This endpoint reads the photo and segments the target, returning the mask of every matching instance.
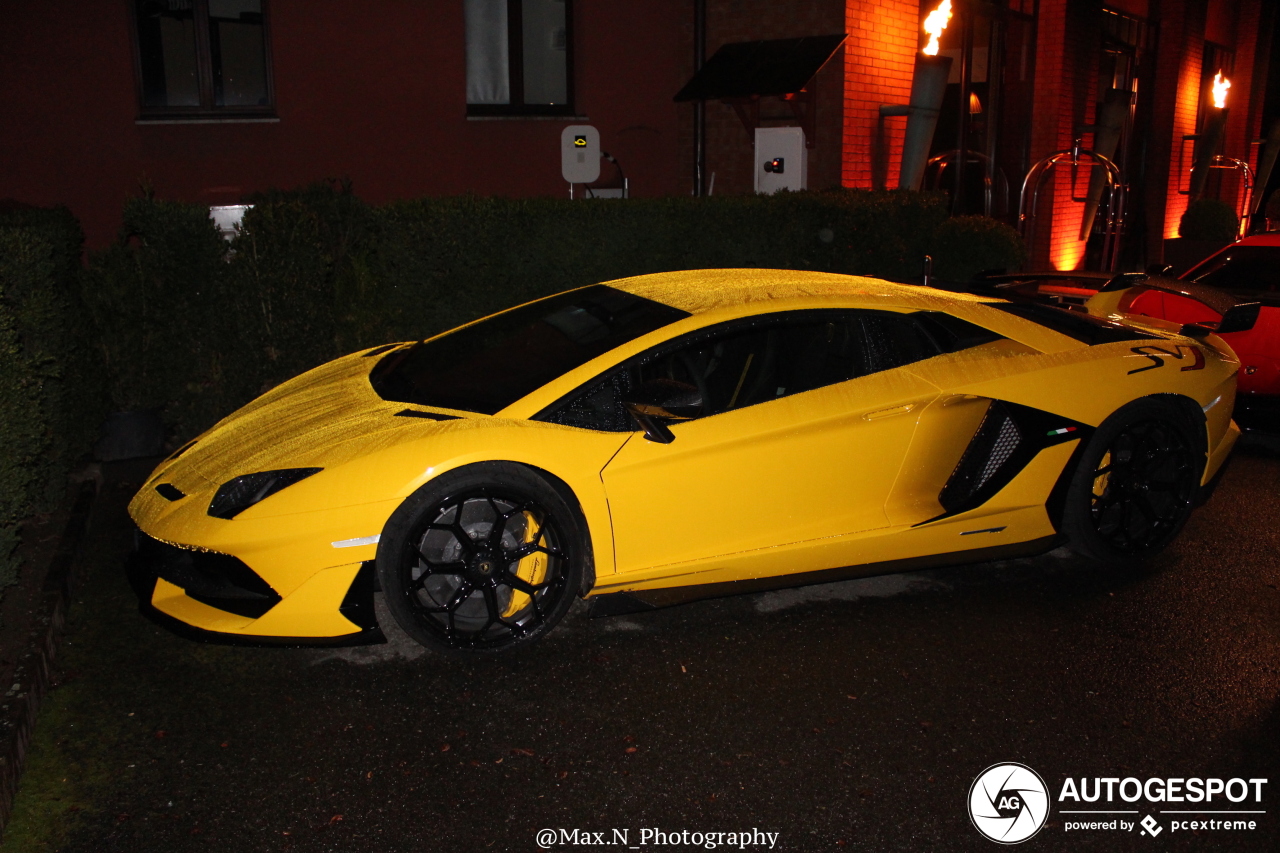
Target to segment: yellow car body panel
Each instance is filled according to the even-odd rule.
[[[601,581],[596,593],[702,586],[816,572],[837,567],[866,566],[865,574],[884,573],[884,564],[914,560],[927,555],[939,555],[937,566],[967,561],[957,553],[983,550],[1009,543],[1041,539],[1055,532],[1044,507],[1043,479],[1057,475],[1075,447],[1069,444],[1047,449],[993,499],[991,505],[923,526],[902,525],[795,542],[631,572]],[[857,576],[861,572],[853,571],[842,576]]]
[[[1219,469],[1238,433],[1230,422],[1237,360],[1221,340],[1161,336],[1092,345],[995,307],[992,299],[858,277],[770,270],[711,270],[644,276],[607,283],[610,287],[688,312],[686,316],[586,361],[490,415],[384,400],[368,378],[386,348],[342,357],[276,387],[225,419],[159,466],[129,506],[131,515],[145,536],[186,552],[228,555],[262,578],[280,602],[251,618],[204,604],[161,577],[143,604],[200,633],[300,640],[354,636],[366,628],[343,614],[362,566],[375,558],[379,537],[396,507],[440,475],[480,461],[526,464],[565,487],[581,510],[591,549],[595,582],[586,595],[756,581],[850,566],[876,571],[901,560],[959,562],[1003,544],[1048,541],[1056,532],[1046,504],[1080,440],[1048,445],[983,504],[948,516],[938,499],[994,401],[1022,406],[1091,429],[1132,400],[1155,395],[1183,395],[1206,413],[1205,482]],[[758,315],[826,309],[945,313],[1002,336],[998,340],[746,407],[671,425],[672,444],[649,442],[641,433],[592,430],[537,420],[533,417],[604,372],[683,334]],[[304,468],[321,469],[227,519],[207,512],[221,485],[242,474]]]
[[[613,516],[618,571],[632,571],[709,556],[888,526],[884,506],[913,435],[917,412],[937,397],[938,388],[897,370],[880,373],[673,426],[676,441],[664,446],[634,434],[605,469],[603,477]]]

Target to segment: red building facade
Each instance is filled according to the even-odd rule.
[[[234,203],[253,191],[346,176],[371,203],[435,194],[568,195],[559,171],[559,134],[566,124],[593,124],[639,196],[693,192],[694,110],[671,99],[694,72],[694,19],[700,2],[705,12],[706,56],[732,42],[846,33],[846,43],[810,84],[816,108],[808,186],[897,187],[908,119],[892,112],[908,102],[931,0],[656,0],[640,4],[604,4],[581,0],[454,0],[438,3],[345,4],[327,0],[52,0],[39,4],[2,0],[8,25],[0,34],[1,124],[0,197],[38,205],[66,203],[84,224],[92,247],[114,237],[123,200],[149,186],[161,197],[214,205]],[[1017,225],[1023,178],[1038,161],[1073,146],[1110,151],[1128,188],[1120,260],[1126,267],[1158,261],[1188,202],[1195,138],[1212,118],[1207,83],[1220,69],[1232,83],[1219,153],[1252,166],[1257,164],[1275,11],[1265,0],[955,0],[940,52],[952,61],[923,184],[951,192],[956,213],[984,213]],[[1101,214],[1090,215],[1094,170],[1057,165],[1038,188],[1035,221],[1023,223],[1033,248],[1032,266],[1098,266]],[[755,161],[751,132],[728,104],[706,104],[704,193],[751,193]],[[1243,206],[1246,189],[1239,169],[1214,169],[1203,193]],[[761,101],[760,125],[796,124],[794,115],[777,99]]]
[[[0,196],[41,205],[64,203],[82,220],[91,246],[105,245],[118,231],[122,203],[146,184],[160,197],[210,204],[233,204],[252,191],[349,176],[358,195],[373,203],[437,194],[568,195],[560,173],[559,137],[564,124],[592,124],[601,131],[602,146],[621,162],[637,195],[665,195],[688,191],[680,173],[677,123],[684,106],[673,103],[690,48],[678,31],[689,13],[687,0],[649,0],[642,4],[572,3],[574,96],[570,115],[468,115],[466,29],[463,1],[350,3],[333,0],[265,0],[274,104],[269,116],[141,116],[134,10],[148,0],[50,0],[36,4],[2,0],[6,26],[0,30],[0,145],[7,153],[0,165]],[[159,0],[172,17],[218,0]]]

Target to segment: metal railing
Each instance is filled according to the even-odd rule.
[[[1094,151],[1082,147],[1081,140],[1077,138],[1071,148],[1055,152],[1036,163],[1028,172],[1023,182],[1019,203],[1018,229],[1029,249],[1033,247],[1038,199],[1045,177],[1060,163],[1069,162],[1071,169],[1072,202],[1088,203],[1088,196],[1078,197],[1074,195],[1079,168],[1101,168],[1105,170],[1106,182],[1106,203],[1101,225],[1103,244],[1100,262],[1102,271],[1115,271],[1118,263],[1120,243],[1122,233],[1126,191],[1119,167],[1110,159]]]

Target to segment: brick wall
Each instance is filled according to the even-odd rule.
[[[848,187],[866,188],[893,187],[897,184],[906,120],[905,116],[881,120],[878,110],[882,104],[905,104],[909,101],[915,57],[920,45],[920,4],[914,0],[846,0],[844,27],[849,34],[845,57],[842,185]],[[937,3],[928,3],[929,10]]]
[[[1171,33],[1162,50],[1180,50],[1180,63],[1175,73],[1169,74],[1166,78],[1175,94],[1172,113],[1165,127],[1170,127],[1171,139],[1171,160],[1167,178],[1163,234],[1165,238],[1177,238],[1180,220],[1188,205],[1189,196],[1182,193],[1190,186],[1188,171],[1192,163],[1194,143],[1183,138],[1195,133],[1201,98],[1201,78],[1204,42],[1203,37],[1203,10],[1192,10],[1183,19],[1181,38]],[[1199,15],[1193,17],[1195,11],[1200,11]]]
[[[847,31],[846,49],[819,74],[819,143],[810,156],[810,186],[896,187],[906,118],[880,119],[880,105],[908,102],[915,57],[921,42],[920,19],[937,4],[929,0],[708,0],[708,56],[722,43]],[[1139,115],[1149,114],[1149,130],[1131,144],[1142,146],[1145,177],[1127,174],[1130,185],[1127,245],[1144,244],[1147,263],[1162,259],[1163,238],[1175,236],[1188,199],[1179,190],[1186,188],[1192,145],[1182,137],[1194,133],[1200,104],[1200,78],[1209,0],[1124,1],[1107,4],[1147,19],[1157,36],[1139,97]],[[1054,151],[1069,149],[1078,135],[1086,148],[1093,146],[1093,136],[1076,130],[1095,121],[1102,0],[1039,0],[1034,72],[1034,100],[1028,162],[1033,164]],[[1231,9],[1236,55],[1224,154],[1254,162],[1258,151],[1248,143],[1262,131],[1262,85],[1250,86],[1251,76],[1264,81],[1267,52],[1257,47],[1258,32],[1267,32],[1267,0],[1211,0]],[[1090,172],[1081,168],[1072,187],[1069,164],[1058,167],[1042,188],[1030,266],[1076,269],[1085,264],[1085,242],[1079,239],[1084,205],[1072,199],[1085,195]],[[750,193],[754,165],[751,139],[730,107],[715,103],[707,104],[708,176],[715,172],[715,193]],[[1229,201],[1240,200],[1238,174],[1219,169],[1210,185],[1215,194]],[[763,110],[764,123],[794,124],[782,103]],[[682,121],[682,150],[692,150],[688,109]],[[1222,14],[1216,30],[1226,31]]]
[[[1147,262],[1162,260],[1164,239],[1176,237],[1180,219],[1187,206],[1192,143],[1183,138],[1194,133],[1201,104],[1201,75],[1206,35],[1207,0],[1168,0],[1150,7],[1149,20],[1158,33],[1151,84],[1139,90],[1139,112],[1150,111],[1150,135],[1134,142],[1145,147],[1145,182],[1128,173],[1130,200],[1125,241],[1144,241]],[[1098,24],[1102,4],[1096,0],[1040,0],[1039,8],[1032,162],[1071,146],[1077,126],[1093,123],[1097,98]],[[1258,94],[1250,84],[1255,71],[1263,0],[1241,0],[1230,5],[1234,35],[1235,66],[1228,103],[1230,111],[1223,154],[1252,162],[1257,154],[1248,141],[1259,136],[1262,118]],[[1073,188],[1068,166],[1059,166],[1040,194],[1030,265],[1073,270],[1085,262],[1085,243],[1078,239],[1083,206],[1071,198],[1083,196],[1088,174],[1083,170]],[[1243,201],[1238,172],[1216,169],[1209,184],[1209,194],[1235,204]],[[1092,134],[1082,134],[1084,147],[1092,146]],[[1217,30],[1224,33],[1224,19],[1220,14]],[[1145,218],[1132,213],[1139,207],[1145,209]]]
[[[721,45],[736,42],[846,33],[842,0],[707,0],[707,32],[706,55],[709,59]],[[714,194],[747,194],[754,191],[754,140],[731,107],[715,100],[706,103],[706,158],[705,173],[709,188],[714,173]],[[842,78],[843,60],[839,52],[816,76],[817,117],[815,146],[809,149],[809,188],[820,189],[840,185],[841,176]],[[794,126],[798,124],[788,106],[775,97],[761,101],[761,126]],[[682,105],[682,149],[692,152],[692,105]],[[692,8],[684,30],[692,53]],[[684,170],[692,187],[692,167],[688,164]],[[692,58],[686,69],[692,74]]]
[[[1159,189],[1161,197],[1153,201],[1150,215],[1149,259],[1159,259],[1162,240],[1177,237],[1179,223],[1190,199],[1181,192],[1188,188],[1193,143],[1182,138],[1194,133],[1203,95],[1201,90],[1202,68],[1210,11],[1214,11],[1213,35],[1229,42],[1223,46],[1235,49],[1234,71],[1230,75],[1232,85],[1227,97],[1228,119],[1221,153],[1256,166],[1258,150],[1250,142],[1261,134],[1267,51],[1269,45],[1259,46],[1258,35],[1268,30],[1263,24],[1263,0],[1241,0],[1208,8],[1206,3],[1189,0],[1164,5],[1156,98],[1164,104],[1163,121],[1157,117],[1157,126],[1168,130],[1157,153],[1168,159],[1152,160],[1167,169],[1168,178]],[[1239,171],[1222,169],[1212,172],[1206,194],[1240,207],[1244,202],[1244,189]]]
[[[1245,161],[1251,168],[1255,166],[1260,148],[1249,143],[1261,135],[1261,111],[1254,108],[1255,100],[1251,77],[1255,64],[1257,45],[1255,38],[1239,38],[1240,34],[1260,32],[1261,0],[1240,0],[1231,6],[1235,13],[1236,54],[1232,76],[1232,87],[1228,94],[1229,113],[1222,154]],[[1240,172],[1233,170],[1218,170],[1219,178],[1218,197],[1242,210],[1246,200],[1246,193]]]
[[[816,81],[818,103],[816,145],[809,152],[809,184],[810,188],[896,186],[906,118],[879,119],[881,104],[905,104],[909,99],[914,60],[919,44],[920,5],[913,0],[707,0],[707,57],[723,44],[742,41],[843,33],[849,36],[844,49],[819,74]],[[707,180],[715,173],[715,194],[739,194],[752,192],[754,167],[753,140],[731,107],[715,101],[706,104]],[[774,98],[762,102],[761,123],[766,126],[795,125],[789,109]],[[681,118],[681,148],[692,151],[692,108],[686,107]],[[692,40],[691,24],[681,25],[685,39]],[[682,168],[691,187],[691,165]]]

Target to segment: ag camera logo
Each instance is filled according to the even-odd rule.
[[[1000,844],[1016,844],[1031,838],[1043,827],[1049,813],[1049,798],[1047,788],[1042,778],[1032,768],[1016,763],[999,763],[988,768],[976,778],[969,792],[968,807],[970,818],[976,829],[987,838]]]

